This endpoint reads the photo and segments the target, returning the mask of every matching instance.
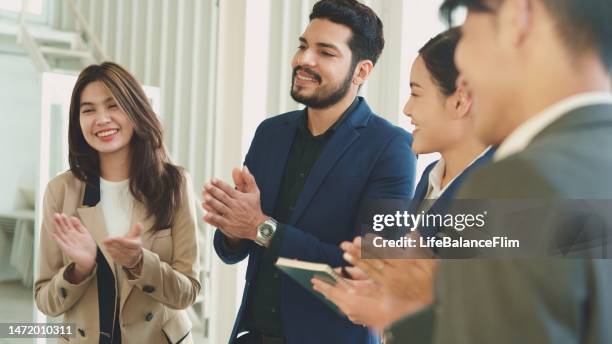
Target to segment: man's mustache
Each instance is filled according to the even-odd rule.
[[[301,71],[307,74],[311,77],[315,79],[318,83],[321,83],[321,76],[315,72],[307,68],[299,67],[299,66],[293,69],[293,77],[294,79],[297,73],[297,72]]]

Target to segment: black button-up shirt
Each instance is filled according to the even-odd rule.
[[[285,168],[274,212],[272,216],[279,224],[270,245],[265,251],[260,262],[260,266],[247,302],[246,326],[248,330],[253,330],[269,336],[283,337],[282,322],[280,312],[280,295],[281,291],[280,278],[280,272],[274,265],[279,255],[280,246],[282,242],[284,231],[284,225],[290,218],[311,169],[319,157],[323,149],[337,129],[348,115],[353,112],[360,102],[356,97],[352,104],[326,132],[317,136],[313,136],[308,127],[308,118],[306,110],[300,119]]]

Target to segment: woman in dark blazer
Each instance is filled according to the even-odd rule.
[[[453,28],[436,36],[420,49],[419,54],[413,63],[410,78],[411,95],[404,108],[404,114],[409,117],[414,125],[412,150],[417,154],[440,153],[441,158],[427,166],[417,186],[411,208],[411,212],[429,212],[444,213],[448,200],[452,199],[456,190],[461,182],[470,171],[491,158],[494,150],[480,143],[476,137],[471,118],[472,99],[468,90],[458,85],[459,72],[454,64],[454,52],[460,36],[460,28]],[[403,303],[389,294],[375,289],[374,285],[362,271],[350,266],[347,270],[353,279],[347,279],[347,283],[339,283],[333,286],[313,278],[314,288],[339,307],[342,312],[354,323],[366,325],[381,333],[388,326],[416,307],[415,302]],[[436,228],[423,228],[419,230],[423,236],[434,236]],[[426,299],[432,297],[433,290],[430,294],[420,296]],[[345,254],[345,259],[351,263],[351,257]]]

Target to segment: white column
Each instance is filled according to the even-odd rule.
[[[231,182],[231,169],[242,165],[243,160],[257,126],[266,116],[268,61],[269,0],[252,1],[244,0],[219,0],[219,19],[217,60],[215,125],[214,176]],[[246,262],[236,266],[226,266],[214,255],[211,268],[211,298],[208,302],[212,316],[210,323],[210,343],[225,343],[229,337],[242,294]]]
[[[406,8],[400,23],[401,27],[402,50],[404,51],[404,56],[403,60],[406,65],[402,68],[400,76],[402,83],[403,94],[402,95],[402,102],[407,101],[409,94],[409,78],[410,68],[414,59],[418,56],[418,51],[427,41],[446,29],[438,15],[438,10],[443,0],[412,0],[404,5]],[[408,118],[400,113],[399,118],[399,124],[406,128],[411,126]]]
[[[404,102],[408,99],[409,93],[409,78],[410,68],[414,59],[418,56],[418,51],[427,41],[447,28],[438,17],[438,9],[443,0],[413,0],[406,5],[407,9],[402,20],[403,46],[405,53],[405,61],[409,64],[403,68],[400,75],[403,89],[402,101]],[[420,155],[417,162],[417,179],[421,176],[423,171],[430,163],[439,158],[439,154],[434,153],[432,154]],[[400,112],[399,115],[399,125],[412,131],[414,126],[410,125],[410,120]]]
[[[409,52],[406,46],[407,40],[405,27],[409,25],[406,19],[410,6],[408,1],[369,0],[369,4],[382,20],[385,39],[385,47],[369,79],[363,87],[361,92],[374,112],[394,123],[398,122],[404,102],[408,93],[408,74],[410,63],[408,56]]]

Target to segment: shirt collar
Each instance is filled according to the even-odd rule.
[[[443,158],[440,158],[439,160],[430,172],[429,177],[429,185],[426,199],[437,199],[443,191],[440,186],[441,184],[445,168],[445,162]]]
[[[493,160],[498,161],[524,150],[534,138],[548,126],[566,114],[576,109],[590,105],[597,104],[612,104],[612,94],[604,92],[591,92],[589,93],[582,93],[565,99],[549,107],[535,116],[527,120],[512,132],[501,144],[495,154]]]
[[[440,158],[439,160],[430,172],[429,177],[429,184],[426,199],[438,199],[459,176],[479,159],[489,152],[492,147],[493,146],[489,146],[478,156],[474,159],[466,166],[464,170],[447,183],[444,188],[441,188],[441,184],[444,173],[445,167],[445,162],[443,158]]]
[[[334,124],[323,133],[316,137],[326,137],[334,133],[344,121],[357,107],[359,103],[359,97],[355,97],[355,98],[351,104],[342,114]],[[302,133],[312,136],[308,127],[308,109],[306,108],[303,112],[303,114],[299,124],[299,128]]]

